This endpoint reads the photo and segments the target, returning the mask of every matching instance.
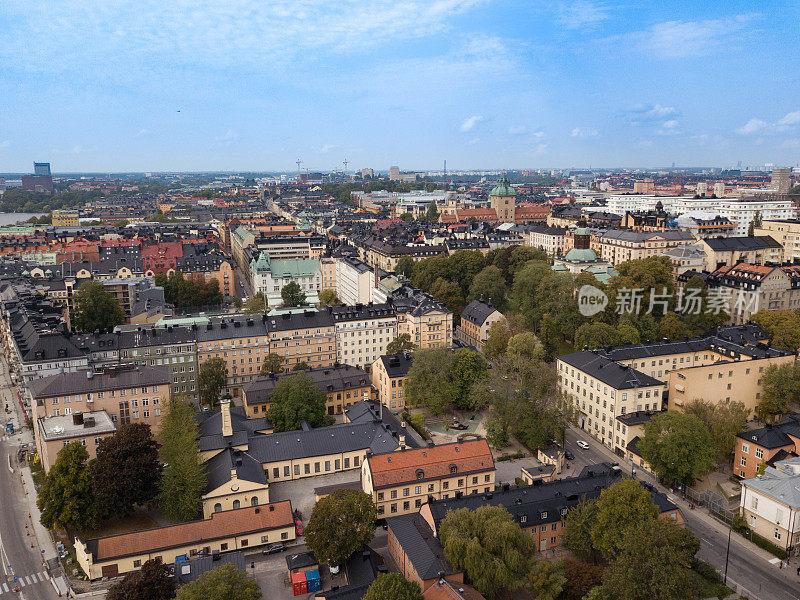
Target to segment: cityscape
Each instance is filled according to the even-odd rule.
[[[798,81],[784,66],[796,62],[799,8],[795,4],[616,5],[590,0],[533,3],[474,0],[269,3],[202,1],[182,6],[144,1],[137,7],[67,3],[58,10],[23,1],[3,14],[6,101],[0,117],[0,463],[0,600],[261,600],[800,600],[800,185]]]

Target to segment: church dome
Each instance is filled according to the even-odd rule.
[[[566,254],[565,259],[566,261],[575,262],[593,262],[597,260],[597,256],[593,250],[587,248],[585,249],[573,248]]]
[[[516,196],[516,191],[511,185],[507,177],[502,177],[498,182],[498,184],[490,191],[490,196],[497,196],[501,197],[510,196]]]

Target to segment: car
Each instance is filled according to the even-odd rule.
[[[270,555],[275,553],[279,553],[285,551],[286,547],[283,543],[273,543],[268,546],[262,550],[262,554],[266,555]]]
[[[295,520],[295,523],[296,535],[303,535],[304,528],[302,522],[299,518]]]
[[[570,451],[566,450],[564,455],[567,460],[573,460],[574,458],[574,454]]]
[[[458,421],[454,421],[452,425],[451,426],[452,429],[457,430],[466,430],[469,426],[465,425]]]
[[[576,445],[583,449],[589,449],[590,447],[590,445],[586,442],[582,440],[577,440],[576,443]]]

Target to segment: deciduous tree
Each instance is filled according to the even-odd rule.
[[[179,587],[175,596],[176,600],[261,600],[262,593],[258,583],[239,570],[232,564],[225,564],[202,575],[196,580]]]
[[[227,384],[227,366],[225,361],[221,358],[212,358],[200,365],[198,376],[198,390],[201,401],[211,408],[215,406],[219,400],[220,394]]]
[[[333,418],[326,414],[326,406],[327,396],[324,390],[315,384],[310,375],[303,373],[298,373],[290,376],[281,378],[270,394],[271,406],[265,415],[277,432],[295,430],[300,429],[302,421],[307,421],[313,428],[332,424]]]
[[[490,265],[481,270],[473,279],[469,289],[469,296],[471,300],[483,298],[485,302],[491,301],[494,306],[501,310],[505,307],[506,283],[502,273],[496,266]]]
[[[81,332],[90,333],[95,331],[108,332],[125,321],[125,313],[121,305],[111,293],[106,290],[102,283],[95,281],[86,281],[79,286],[73,296],[73,307],[70,313],[70,322],[73,329]]]
[[[697,416],[711,433],[717,460],[730,460],[734,452],[736,438],[735,436],[744,430],[750,412],[742,402],[732,402],[728,404],[720,402],[715,404],[701,399],[694,399],[684,405],[684,412]]]
[[[341,302],[335,290],[331,289],[324,289],[319,292],[318,297],[322,306],[337,306],[341,304]]]
[[[72,442],[60,449],[57,457],[46,477],[37,499],[37,505],[41,512],[41,523],[49,529],[70,526],[79,528],[96,526],[97,520],[97,509],[92,487],[91,469],[88,463],[88,453],[85,447],[78,442]]]
[[[412,350],[416,348],[415,344],[411,340],[411,336],[407,332],[399,335],[387,345],[386,354],[396,354],[408,350]]]
[[[265,356],[261,369],[261,374],[265,375],[269,373],[277,374],[283,372],[283,364],[284,360],[283,357],[278,354],[272,352]]]
[[[656,416],[644,426],[644,434],[638,444],[638,448],[642,456],[659,476],[667,481],[689,485],[710,471],[713,466],[716,450],[711,433],[699,418],[692,414],[670,411]]]
[[[400,258],[397,262],[395,266],[395,273],[400,274],[410,279],[414,271],[415,263],[411,257],[405,256]]]
[[[435,415],[443,414],[447,409],[454,407],[466,409],[473,407],[471,391],[472,385],[486,375],[487,364],[481,355],[464,347],[455,351],[439,348],[418,350],[414,354],[414,359],[405,384],[406,399],[411,405],[424,406]]]
[[[596,501],[584,498],[576,505],[570,509],[563,521],[565,530],[562,539],[562,544],[579,558],[596,562],[598,553],[594,546],[592,535],[592,531],[596,517],[597,509]]]
[[[263,292],[258,292],[252,296],[248,297],[244,305],[244,313],[249,314],[257,314],[266,312],[267,306]]]
[[[371,497],[362,491],[347,489],[339,489],[318,501],[315,505],[304,533],[305,541],[318,559],[335,566],[341,565],[355,552],[360,550],[373,539],[375,530],[376,509]]]
[[[419,585],[415,582],[409,581],[398,573],[381,573],[371,584],[362,600],[424,600]]]
[[[766,421],[789,412],[790,405],[797,402],[800,398],[800,372],[793,360],[792,362],[778,365],[772,364],[767,367],[762,375],[762,393],[757,409],[759,419]]]
[[[146,560],[139,570],[128,572],[122,579],[111,586],[106,595],[106,600],[169,600],[175,597],[175,592],[172,577],[171,568],[163,564],[160,558]]]
[[[563,600],[582,600],[585,595],[593,588],[602,584],[603,569],[597,565],[571,560],[564,560],[562,563],[562,569],[567,580],[564,586],[563,595]]]
[[[659,513],[650,493],[636,480],[624,479],[603,490],[597,502],[595,518],[590,531],[593,547],[607,556],[613,556],[623,549],[623,541],[628,530],[648,521],[656,519]]]
[[[566,584],[567,580],[561,568],[557,565],[547,561],[540,561],[535,563],[528,574],[527,590],[531,593],[532,597],[537,600],[556,600],[560,598]]]
[[[304,306],[307,304],[306,299],[306,295],[301,288],[299,284],[294,281],[292,281],[282,287],[281,292],[281,296],[283,301],[283,305],[287,307],[295,307]]]

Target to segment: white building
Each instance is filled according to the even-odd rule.
[[[323,279],[322,268],[319,260],[304,259],[288,260],[271,260],[267,253],[262,252],[257,260],[251,261],[251,278],[254,293],[260,292],[266,295],[280,293],[284,286],[291,282],[296,282],[305,293],[312,293],[316,294],[323,289]]]
[[[365,304],[370,303],[375,280],[373,269],[365,263],[355,258],[345,257],[337,260],[336,267],[336,286],[337,294],[341,302],[347,305]]]
[[[330,307],[329,311],[334,321],[337,359],[337,363],[352,365],[365,369],[370,369],[373,362],[382,355],[386,354],[387,345],[396,338],[398,319],[391,304],[370,304],[364,305]]]
[[[774,467],[767,466],[763,475],[741,481],[740,511],[750,529],[783,549],[795,548],[800,542],[800,456],[774,462]]]

